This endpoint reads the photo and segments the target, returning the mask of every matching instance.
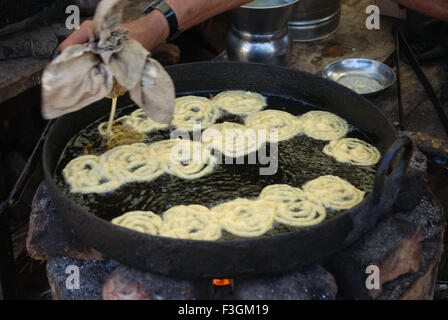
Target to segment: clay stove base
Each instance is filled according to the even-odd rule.
[[[442,208],[437,200],[425,185],[424,178],[426,168],[424,156],[416,151],[406,177],[405,186],[391,213],[387,214],[375,227],[352,246],[321,263],[304,269],[272,277],[244,279],[233,279],[232,290],[224,290],[214,287],[210,279],[198,281],[171,278],[142,272],[106,259],[94,249],[83,246],[64,224],[52,203],[44,184],[40,186],[34,200],[27,243],[28,252],[36,260],[47,260],[47,274],[54,299],[195,299],[232,299],[251,300],[256,299],[277,300],[388,299],[432,299],[438,267],[443,250],[443,235],[445,227],[445,220]],[[367,289],[365,283],[368,276],[365,269],[370,265],[377,265],[380,270],[381,289]],[[80,281],[80,289],[67,289],[67,267],[72,265],[79,267]]]

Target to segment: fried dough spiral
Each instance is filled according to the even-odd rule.
[[[221,227],[216,218],[215,214],[205,207],[200,205],[181,205],[169,209],[163,213],[163,218],[164,220],[159,233],[161,236],[184,239],[197,240],[207,240],[212,241],[217,240],[222,236]]]
[[[135,143],[135,144],[116,147],[108,151],[101,156],[101,158],[108,162],[114,171],[114,175],[116,175],[122,184],[132,182],[150,181],[155,179],[163,173],[159,166],[159,163],[155,156],[151,153],[146,144],[142,143]]]
[[[157,155],[160,167],[165,172],[177,176],[177,177],[190,180],[200,178],[212,172],[217,161],[215,157],[211,154],[210,149],[204,147],[202,143],[196,141],[186,140],[164,140],[155,143],[150,146],[150,151]]]
[[[139,232],[152,235],[158,235],[160,227],[162,226],[162,221],[161,217],[157,215],[150,211],[133,211],[123,214],[123,215],[112,220],[113,224]]]
[[[344,139],[331,141],[330,143],[323,148],[323,152],[328,155],[334,158],[339,162],[348,163],[359,166],[369,166],[377,164],[381,158],[381,154],[377,148],[362,140],[354,138],[346,138]]]
[[[266,110],[264,111],[256,112],[248,116],[245,121],[245,126],[255,129],[263,129],[267,131],[268,141],[272,142],[276,142],[290,139],[303,131],[302,123],[298,118],[285,111],[273,110]],[[277,130],[278,134],[277,141],[273,141],[276,139],[272,139],[269,134],[270,130]]]
[[[124,125],[130,128],[134,131],[141,133],[149,133],[156,130],[165,129],[169,127],[169,124],[165,124],[157,122],[148,117],[143,109],[138,109],[134,111],[128,116],[125,116],[118,119],[121,120]]]
[[[115,190],[124,184],[132,182],[147,182],[155,179],[165,172],[183,179],[196,179],[204,176],[212,172],[217,161],[210,149],[205,147],[202,143],[196,141],[180,140],[162,140],[149,145],[138,143],[116,147],[99,156],[90,155],[73,159],[63,170],[63,175],[66,181],[70,186],[70,192],[77,193],[103,193]]]
[[[217,124],[211,126],[202,133],[202,142],[209,148],[217,150],[226,156],[236,158],[243,156],[256,151],[266,142],[265,137],[261,135],[255,130],[247,127],[243,125],[231,122],[226,122]]]
[[[301,116],[300,119],[304,129],[304,133],[308,136],[314,139],[320,140],[329,141],[342,138],[347,134],[348,130],[348,126],[347,122],[343,119],[332,113],[324,111],[310,111]]]
[[[119,118],[115,119],[112,126],[116,126],[120,124],[130,132],[142,133],[146,134],[157,130],[169,128],[169,124],[165,124],[159,123],[153,120],[149,117],[146,114],[142,109],[137,109],[130,114]],[[108,122],[102,122],[98,127],[98,132],[103,136],[107,136],[107,132]],[[112,138],[114,135],[114,127],[112,127]]]
[[[175,105],[174,116],[171,124],[177,127],[177,128],[193,132],[195,123],[200,123],[202,129],[206,128],[215,122],[220,115],[220,110],[208,98],[196,96],[186,96],[175,99]]]
[[[299,188],[292,187],[286,184],[276,184],[274,185],[270,185],[264,188],[260,194],[258,199],[262,199],[277,202],[285,203],[289,203],[297,201],[303,195],[303,191]]]
[[[275,205],[268,201],[260,200],[251,200],[239,198],[232,201],[224,203],[212,208],[211,210],[216,213],[217,218],[222,227],[228,232],[241,237],[257,237],[262,235],[272,228],[275,212]]]
[[[275,185],[269,185],[263,189],[259,196],[260,199],[272,202],[276,207],[276,211],[274,219],[276,222],[295,227],[302,227],[316,225],[323,221],[326,217],[326,210],[322,205],[308,200],[305,193],[300,188],[296,188],[285,184],[279,184]]]
[[[247,115],[254,112],[259,111],[267,105],[266,98],[260,94],[253,92],[238,90],[232,90],[226,91],[220,93],[213,98],[213,103],[218,107],[232,114],[239,115]]]
[[[69,162],[63,170],[63,177],[70,186],[70,191],[74,193],[80,193],[84,194],[89,193],[105,193],[114,190],[122,184],[113,173],[113,170],[98,157],[91,155],[87,155],[76,158]]]
[[[338,210],[342,210],[349,209],[355,206],[363,200],[365,193],[364,191],[358,189],[348,182],[336,176],[326,175],[310,181],[303,185],[303,191],[306,192],[309,197],[316,201],[321,203],[327,208]]]
[[[286,208],[283,206],[276,210],[275,221],[287,225],[297,227],[304,227],[316,225],[322,222],[326,217],[326,210],[322,205],[312,201],[304,199],[296,202],[287,203]]]

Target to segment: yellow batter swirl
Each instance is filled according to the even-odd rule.
[[[169,209],[163,213],[163,222],[159,234],[166,237],[195,240],[207,240],[211,241],[218,240],[222,234],[221,230],[222,228],[218,222],[214,213],[204,206],[198,205],[181,205]]]
[[[279,203],[289,203],[294,202],[300,199],[304,192],[299,188],[293,187],[286,184],[276,184],[274,185],[270,185],[264,188],[260,194],[259,199],[267,200]]]
[[[202,143],[207,146],[207,148],[218,150],[224,155],[229,157],[236,158],[243,156],[256,151],[266,142],[265,136],[259,135],[257,131],[240,124],[228,122],[216,124],[211,126],[202,133]]]
[[[122,123],[126,126],[130,128],[134,131],[141,133],[148,133],[152,132],[156,130],[165,129],[169,127],[169,124],[158,123],[147,116],[143,109],[138,109],[134,111],[128,116],[125,116],[118,119],[119,120],[121,119]]]
[[[288,203],[284,209],[284,207],[280,207],[276,210],[275,221],[287,225],[297,227],[306,227],[316,225],[320,223],[325,220],[326,216],[326,209],[320,204],[313,201],[307,200],[304,197],[302,200]]]
[[[99,135],[105,136],[105,137],[109,135],[108,132],[109,121],[105,122],[102,122],[98,127],[98,132],[101,134]],[[122,125],[125,119],[129,117],[130,116],[124,116],[114,120],[112,124],[111,131],[111,136],[117,135],[116,134],[116,132],[114,132],[114,127],[121,124]]]
[[[326,218],[326,211],[323,206],[315,202],[309,201],[306,196],[306,195],[301,189],[284,184],[278,184],[276,185],[270,185],[264,188],[260,194],[258,199],[269,201],[276,206],[275,221],[289,226],[300,227],[310,226],[318,224]]]
[[[381,158],[381,154],[377,148],[362,140],[354,138],[346,138],[344,139],[331,141],[330,143],[323,148],[323,152],[328,155],[334,158],[337,162],[349,163],[353,165],[362,166],[369,166],[377,164]]]
[[[146,114],[142,109],[137,109],[130,114],[116,119],[113,122],[113,126],[116,126],[117,124],[121,124],[130,131],[147,134],[154,131],[168,128],[170,124],[165,124],[159,123],[153,120],[149,117]],[[107,130],[109,122],[102,122],[98,127],[99,133],[103,136],[107,136],[108,134]],[[112,137],[114,134],[112,126]]]
[[[276,142],[280,141],[287,140],[303,132],[302,122],[296,117],[287,112],[283,111],[275,110],[266,110],[264,111],[256,112],[248,116],[245,121],[245,126],[255,129],[263,129],[267,131],[268,141],[272,142]],[[269,135],[270,130],[277,130],[278,133],[277,140]]]
[[[193,132],[195,124],[200,124],[200,128],[204,129],[216,122],[221,113],[219,109],[208,98],[195,96],[186,96],[175,99],[175,107],[172,125],[176,126],[177,128]]]
[[[157,215],[150,211],[134,211],[123,214],[123,215],[112,220],[113,224],[139,232],[151,235],[158,235],[160,227],[162,226],[162,221],[161,217]]]
[[[115,174],[121,183],[121,184],[133,182],[152,181],[164,173],[160,168],[158,159],[150,151],[147,144],[142,143],[135,143],[135,144],[116,147],[101,155],[101,159],[109,163]]]
[[[115,190],[124,184],[132,182],[148,182],[157,178],[165,172],[183,179],[196,179],[204,176],[212,172],[217,161],[215,157],[211,154],[211,150],[199,142],[187,140],[164,140],[149,145],[138,143],[116,147],[99,156],[90,155],[73,159],[63,170],[64,178],[70,187],[70,192],[77,193],[103,193]]]
[[[220,93],[213,98],[213,103],[220,108],[230,113],[237,115],[247,115],[251,113],[259,111],[267,105],[266,98],[263,96],[257,93],[247,91],[235,90],[231,90],[229,91],[225,91]]]
[[[347,122],[343,119],[339,117],[332,113],[324,111],[310,111],[301,116],[300,119],[302,123],[305,134],[310,137],[314,139],[320,140],[329,141],[342,138],[347,134],[349,128]]]
[[[157,157],[161,170],[169,174],[174,175],[180,178],[189,180],[200,178],[212,172],[217,161],[215,157],[211,154],[210,149],[204,147],[202,143],[195,141],[178,139],[180,140],[165,140],[152,144],[150,147],[151,152]]]
[[[276,206],[269,201],[259,200],[251,200],[239,198],[214,207],[211,210],[216,213],[218,221],[225,230],[235,235],[242,237],[257,237],[263,235],[272,228],[275,214]]]
[[[310,181],[305,184],[302,188],[309,198],[320,203],[327,208],[335,210],[342,210],[349,209],[355,206],[363,200],[365,193],[364,191],[358,189],[348,182],[336,176],[326,175]]]
[[[121,186],[121,182],[114,174],[113,170],[97,156],[91,155],[85,155],[71,160],[63,170],[63,174],[65,181],[69,184],[71,193],[81,193],[85,194],[90,193],[105,193],[116,189]]]

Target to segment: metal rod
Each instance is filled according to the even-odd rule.
[[[36,166],[39,162],[41,160],[43,144],[53,121],[48,121],[33,151],[20,175],[11,192],[8,198],[8,205],[13,208],[19,201],[25,189],[29,182],[30,178],[33,173]]]
[[[0,204],[0,277],[2,293],[4,299],[12,299],[15,297],[16,293],[18,274],[14,259],[12,242],[10,226],[9,221],[9,207],[6,201]]]
[[[397,89],[398,109],[398,113],[399,121],[398,128],[403,131],[405,126],[404,123],[403,107],[402,98],[401,77],[400,66],[400,43],[399,28],[397,24],[395,24],[394,27],[395,44],[396,48],[395,53],[396,75],[397,79]]]
[[[10,225],[9,220],[10,216],[10,212],[20,201],[25,189],[26,188],[35,169],[41,158],[43,145],[53,121],[48,121],[33,151],[14,186],[11,191],[6,201],[0,204],[0,278],[4,299],[11,299],[15,297],[18,280],[18,273],[14,257]]]
[[[448,137],[448,118],[439,99],[437,95],[425,74],[422,69],[417,59],[407,41],[403,34],[398,30],[400,41],[400,47],[402,48],[408,59],[419,81],[424,88],[435,109],[446,134]]]
[[[4,299],[11,299],[15,297],[17,292],[18,274],[17,267],[15,263],[9,218],[11,209],[15,207],[20,201],[25,189],[28,185],[31,177],[36,167],[37,163],[41,160],[43,144],[51,126],[55,121],[50,119],[47,123],[27,162],[20,175],[8,196],[7,200],[0,204],[0,276],[1,288]],[[51,53],[50,61],[56,58],[60,52],[59,45]]]

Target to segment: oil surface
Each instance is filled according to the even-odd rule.
[[[55,174],[55,179],[59,187],[76,203],[91,213],[108,221],[127,212],[136,210],[149,211],[160,214],[171,207],[178,205],[200,204],[210,208],[214,205],[240,197],[247,198],[256,198],[265,186],[273,184],[286,184],[300,188],[304,183],[320,176],[329,174],[339,176],[367,193],[372,191],[376,168],[352,166],[338,162],[323,153],[322,149],[329,142],[314,140],[303,135],[278,143],[278,169],[276,174],[268,176],[259,175],[259,169],[270,165],[248,164],[247,156],[243,164],[221,164],[216,166],[213,173],[195,180],[184,180],[168,174],[164,174],[155,180],[145,183],[131,183],[123,186],[113,192],[105,194],[72,194],[62,176],[62,170],[72,159],[87,153],[97,155],[103,154],[107,150],[106,141],[98,134],[97,126],[109,118],[107,116],[94,122],[70,140],[59,161]],[[284,110],[296,116],[316,108],[301,102],[274,96],[268,96],[268,109]],[[148,143],[170,138],[170,128],[151,133],[144,139]],[[371,143],[369,136],[352,126],[347,136],[359,138]],[[265,235],[268,236],[295,230],[297,228],[275,225],[273,229]],[[216,122],[229,121],[243,123],[243,118],[231,115],[225,115]],[[136,109],[135,105],[119,109],[117,117],[127,114]],[[223,240],[238,239],[234,235],[223,233]],[[330,212],[327,217],[329,219],[342,212]],[[266,146],[269,153],[269,145]]]

